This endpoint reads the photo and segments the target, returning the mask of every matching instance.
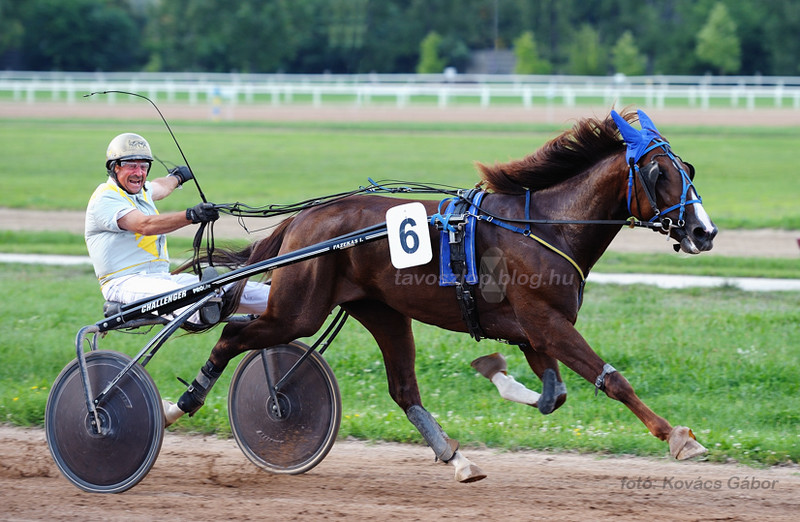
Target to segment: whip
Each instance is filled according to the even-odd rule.
[[[92,92],[83,96],[84,97],[90,97],[97,94],[101,94],[118,93],[138,97],[144,99],[152,105],[158,113],[164,123],[187,167],[192,174],[193,181],[196,186],[202,201],[207,203],[207,200],[200,186],[196,176],[190,166],[188,160],[184,154],[174,134],[167,121],[157,106],[152,100],[145,96],[137,93],[115,90],[108,90],[106,91],[102,91]]]

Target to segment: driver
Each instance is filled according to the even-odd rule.
[[[212,203],[201,203],[183,211],[160,214],[154,203],[168,196],[175,190],[194,176],[187,166],[179,166],[170,170],[167,176],[147,180],[153,159],[149,143],[139,134],[125,133],[113,138],[107,148],[106,157],[107,181],[99,185],[89,200],[85,221],[85,241],[104,299],[124,304],[181,288],[198,282],[198,276],[186,273],[171,274],[166,234],[192,224],[212,222],[219,218],[218,212]],[[248,281],[236,313],[260,315],[265,311],[270,287],[265,284]],[[189,321],[199,323],[199,314],[195,313]]]
[[[169,196],[174,190],[194,177],[188,166],[175,167],[164,177],[147,180],[153,159],[149,143],[139,134],[125,133],[117,136],[109,143],[106,154],[107,181],[99,185],[90,198],[87,208],[85,222],[85,241],[104,299],[125,304],[163,293],[174,291],[198,282],[199,276],[186,273],[171,274],[166,234],[192,224],[213,222],[220,216],[213,204],[204,202],[183,211],[159,214],[154,202]],[[266,309],[270,285],[247,281],[236,313],[261,315]],[[178,405],[162,399],[167,426],[171,424],[185,413]],[[202,315],[198,312],[189,317],[189,322],[200,323]]]

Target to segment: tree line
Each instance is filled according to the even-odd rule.
[[[392,73],[441,72],[446,66],[465,71],[475,50],[496,49],[514,52],[517,74],[659,74],[800,75],[800,3],[796,0],[523,0],[239,0],[232,2],[221,0],[0,0],[0,69],[82,71],[168,71],[270,73]]]

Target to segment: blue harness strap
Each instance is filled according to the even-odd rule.
[[[634,188],[634,175],[639,178],[655,214],[649,221],[654,222],[659,219],[663,225],[672,222],[663,215],[678,209],[678,225],[683,227],[686,206],[696,204],[702,204],[702,200],[695,189],[696,198],[687,200],[689,191],[694,188],[693,181],[687,172],[681,167],[677,157],[672,153],[670,145],[661,135],[650,118],[641,110],[637,111],[642,130],[636,129],[613,109],[611,115],[619,130],[626,145],[626,160],[629,166],[629,174],[627,188],[627,207],[629,214],[633,215],[631,205]],[[663,153],[659,155],[667,156],[682,176],[682,194],[679,202],[662,211],[658,209],[655,197],[655,179],[649,184],[642,174],[642,170],[638,165],[639,160],[656,148],[661,148]]]
[[[477,342],[485,336],[479,321],[475,290],[479,281],[475,250],[475,240],[476,212],[485,192],[474,189],[466,194],[440,202],[439,213],[431,217],[431,224],[441,229],[440,252],[440,286],[451,286],[455,288],[456,298],[468,331]],[[441,209],[447,201],[445,215],[441,215]]]
[[[455,241],[451,246],[451,241],[457,237],[456,233],[457,229],[450,221],[455,217],[464,217],[456,211],[456,206],[462,198],[447,198],[440,203],[440,212],[431,218],[431,224],[435,226],[438,222],[441,229],[440,238],[440,273],[439,282],[440,286],[454,286],[459,283],[459,275],[453,269],[453,248]],[[475,241],[475,233],[477,208],[486,192],[479,191],[469,203],[469,209],[465,214],[467,220],[463,223],[464,228],[463,237],[459,238],[463,244],[466,272],[463,283],[474,285],[478,283],[478,267],[476,262]],[[447,202],[445,213],[441,215],[441,208]]]

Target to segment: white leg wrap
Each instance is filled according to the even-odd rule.
[[[522,384],[516,381],[511,375],[507,375],[502,372],[497,372],[491,380],[497,388],[502,398],[512,401],[533,406],[536,406],[541,396],[539,393],[528,389]]]
[[[172,424],[185,414],[185,412],[179,408],[176,404],[168,400],[162,399],[162,404],[166,421],[165,426],[166,428]]]

